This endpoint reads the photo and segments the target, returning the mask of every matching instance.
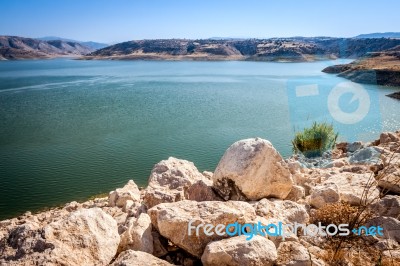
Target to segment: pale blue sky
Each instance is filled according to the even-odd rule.
[[[400,31],[400,21],[399,17],[400,1],[396,0],[362,1],[338,0],[332,1],[318,0],[282,0],[268,1],[244,0],[240,1],[230,0],[88,0],[0,0],[0,35],[13,35],[29,37],[57,36],[84,41],[90,40],[110,43],[136,39],[171,38],[245,37],[261,38],[299,36],[318,36],[351,37],[362,33]]]

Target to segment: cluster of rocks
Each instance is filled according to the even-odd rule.
[[[330,167],[320,168],[305,167],[305,162],[295,157],[284,160],[269,141],[258,138],[242,140],[235,143],[226,151],[214,172],[199,172],[193,163],[171,157],[155,165],[150,175],[148,187],[140,190],[132,180],[123,187],[110,192],[108,197],[95,199],[82,203],[72,202],[61,208],[35,214],[27,213],[21,217],[0,221],[0,265],[208,265],[328,265],[326,252],[323,248],[324,238],[299,235],[291,235],[284,239],[280,236],[255,236],[250,240],[246,240],[246,236],[208,235],[201,229],[198,234],[189,234],[189,223],[217,225],[256,223],[270,224],[279,222],[308,224],[315,211],[331,203],[345,202],[356,207],[366,203],[374,214],[368,225],[381,225],[384,229],[384,236],[368,238],[374,248],[381,251],[383,258],[388,257],[400,263],[400,132],[392,133],[382,133],[379,140],[366,144],[359,143],[341,144],[329,155],[332,159]],[[373,151],[379,152],[378,158]]]
[[[301,166],[305,168],[323,168],[340,167],[349,164],[379,165],[381,162],[380,157],[382,150],[380,147],[378,147],[372,143],[363,143],[359,141],[350,143],[344,142],[336,144],[336,149],[327,151],[323,153],[321,157],[309,158],[300,153],[294,155],[288,160],[293,159],[300,163]],[[394,133],[389,133],[392,135]]]

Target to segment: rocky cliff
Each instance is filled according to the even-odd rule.
[[[132,60],[136,59],[157,60],[241,60],[264,61],[288,61],[292,62],[309,61],[321,59],[344,58],[357,58],[371,51],[380,51],[400,45],[400,40],[390,39],[358,39],[330,38],[322,37],[320,38],[285,38],[263,39],[251,39],[237,40],[233,39],[221,40],[210,39],[200,40],[173,39],[157,40],[144,40],[124,42],[104,48],[87,55],[84,59],[121,59]]]
[[[397,46],[381,52],[375,52],[366,54],[365,56],[349,64],[343,65],[336,65],[325,68],[322,72],[337,74],[342,77],[349,79],[355,82],[361,83],[382,85],[395,86],[400,86],[400,46]]]
[[[71,202],[60,208],[35,214],[27,213],[20,217],[0,222],[0,265],[207,265],[372,265],[400,265],[400,131],[382,133],[378,140],[368,143],[339,143],[334,150],[317,159],[310,161],[296,155],[286,160],[282,158],[269,141],[258,138],[247,139],[236,142],[227,150],[214,172],[199,172],[193,163],[171,157],[156,164],[150,174],[148,187],[140,191],[134,182],[130,181],[123,187],[110,192],[108,197],[88,201],[83,203]],[[255,235],[249,241],[246,234],[229,237],[225,234],[206,234],[202,228],[197,235],[189,233],[191,226],[208,225],[207,230],[218,225],[239,224],[269,224],[281,222],[284,226],[296,223],[305,224],[350,223],[354,226],[382,226],[384,234],[379,235],[325,236],[288,233],[285,237]],[[318,160],[324,163],[324,167],[318,167]]]
[[[20,37],[12,36],[0,36],[0,60],[25,59],[31,59],[50,58],[64,56],[79,56],[87,54],[95,50],[79,43],[59,40],[46,41]]]

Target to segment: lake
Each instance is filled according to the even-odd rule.
[[[292,154],[291,143],[295,131],[315,120],[333,123],[344,140],[372,140],[377,138],[382,130],[400,129],[400,102],[384,96],[399,89],[368,85],[359,85],[338,77],[320,72],[324,67],[334,64],[351,62],[347,60],[325,61],[307,63],[231,62],[149,61],[82,61],[66,59],[0,62],[0,219],[17,215],[29,210],[34,211],[76,200],[81,201],[95,194],[104,193],[124,185],[131,178],[140,186],[145,186],[153,165],[171,156],[192,161],[201,170],[213,171],[225,150],[235,141],[256,136],[268,139],[285,158]],[[358,123],[349,125],[338,122],[327,105],[330,91],[339,84],[345,84],[349,88],[362,87],[370,96],[369,113]],[[355,111],[360,103],[352,99],[351,95],[344,94],[337,103],[348,113]],[[311,93],[308,97],[297,93],[297,88],[306,88],[311,87]]]

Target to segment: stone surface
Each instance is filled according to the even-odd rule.
[[[372,208],[378,215],[383,216],[392,217],[397,219],[400,220],[400,196],[396,195],[386,195],[386,196],[382,198],[377,202],[372,205]]]
[[[313,265],[308,251],[304,246],[297,242],[289,241],[283,242],[281,242],[278,248],[277,252],[278,256],[278,260],[276,264],[278,266],[285,266],[289,265],[298,266],[309,266]]]
[[[8,239],[8,249],[12,249],[14,254],[6,257],[2,256],[3,261],[0,260],[0,265],[106,265],[112,260],[116,253],[120,238],[118,234],[117,224],[113,218],[98,208],[80,209],[45,226],[41,227],[36,224],[25,224],[17,227],[10,231]],[[4,251],[9,255],[11,250]]]
[[[363,143],[359,141],[354,142],[350,143],[347,146],[347,151],[350,152],[354,152],[362,148],[363,147]]]
[[[211,180],[205,181],[207,180],[200,180],[195,183],[186,189],[184,193],[185,194],[185,198],[189,200],[200,201],[219,201],[223,199],[216,193],[214,191],[212,187],[212,182]]]
[[[255,210],[257,215],[266,218],[264,219],[269,219],[273,218],[281,221],[284,223],[307,223],[309,219],[309,216],[305,207],[306,206],[291,201],[285,200],[284,201],[276,199],[262,199],[254,205]]]
[[[109,206],[112,207],[116,206],[122,208],[126,207],[127,201],[131,201],[131,203],[140,201],[140,192],[137,186],[134,182],[133,180],[129,180],[127,184],[122,188],[119,188],[114,191],[109,192]]]
[[[380,150],[375,147],[365,147],[367,148],[360,149],[355,152],[349,159],[349,162],[353,164],[380,164],[382,163],[380,157],[381,153]]]
[[[400,168],[399,168],[392,165],[384,169],[385,173],[381,176],[378,175],[378,186],[384,189],[384,193],[385,192],[389,191],[398,194],[400,194]]]
[[[214,201],[209,201],[199,202],[186,200],[181,202],[159,204],[148,211],[153,225],[162,235],[176,245],[180,247],[196,257],[200,258],[203,252],[205,247],[209,242],[222,239],[227,237],[227,235],[220,236],[216,234],[209,236],[205,235],[203,227],[200,227],[199,234],[197,237],[194,227],[189,236],[188,228],[191,221],[193,227],[202,224],[211,224],[214,226],[221,224],[226,225],[237,222],[243,224],[253,221],[256,217],[254,208],[249,204],[245,202],[235,201],[222,202]]]
[[[245,199],[256,200],[267,197],[286,198],[292,189],[293,181],[287,164],[269,141],[259,138],[252,138],[239,141],[230,146],[221,159],[213,175],[213,184],[218,193],[226,200],[230,199],[235,200],[241,200]]]
[[[312,188],[310,195],[310,203],[312,206],[316,208],[320,208],[326,205],[326,204],[330,204],[338,202],[340,199],[339,191],[338,186],[334,183],[325,183],[325,184]]]
[[[152,255],[144,252],[138,251],[129,250],[122,252],[118,257],[111,265],[112,266],[141,266],[145,265],[154,266],[171,266],[174,264],[171,264]]]
[[[277,252],[275,246],[271,241],[264,237],[258,236],[253,237],[251,240],[246,240],[246,236],[238,236],[226,239],[209,243],[206,248],[201,258],[203,265],[208,266],[219,266],[223,265],[232,266],[244,266],[248,265],[255,266],[272,266],[277,259]]]
[[[363,202],[371,203],[378,199],[379,199],[379,191],[376,186],[377,184],[372,173],[367,173],[361,174],[342,172],[344,173],[335,174],[331,176],[319,186],[316,187],[311,194],[311,204],[316,207],[319,208],[323,206],[324,199],[330,198],[330,204],[338,200],[334,193],[338,193],[340,197],[339,200],[353,205],[359,205]],[[338,187],[336,192],[335,185]],[[332,195],[329,197],[326,195]]]
[[[152,254],[153,252],[153,246],[152,227],[150,217],[146,213],[142,213],[137,219],[131,218],[128,223],[127,229],[121,236],[121,240],[118,248],[119,252],[130,249],[133,250],[146,252]]]
[[[367,222],[366,226],[368,227],[373,226],[379,226],[383,227],[383,232],[384,236],[383,237],[379,237],[377,238],[391,239],[399,243],[400,243],[400,221],[392,217],[376,217]]]
[[[297,201],[305,197],[305,188],[301,186],[295,185],[294,184],[290,192],[286,198],[286,200]]]
[[[171,157],[166,160],[164,160],[155,165],[153,168],[149,178],[149,183],[144,193],[144,204],[149,208],[161,203],[174,202],[185,199],[184,190],[200,180],[207,180],[197,169],[192,162]]]
[[[153,244],[153,255],[157,257],[161,257],[167,255],[168,251],[168,240],[162,236],[161,236],[159,232],[153,228],[152,232]]]
[[[400,142],[400,138],[395,134],[391,132],[382,132],[380,136],[380,144],[386,144],[390,142]]]

